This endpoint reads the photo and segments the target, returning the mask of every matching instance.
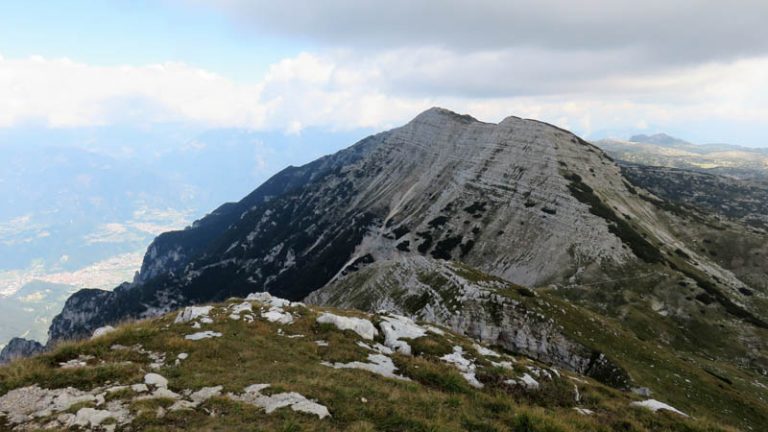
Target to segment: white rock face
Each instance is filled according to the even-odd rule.
[[[183,311],[178,314],[174,322],[176,324],[189,322],[195,320],[199,318],[209,318],[208,316],[214,307],[211,306],[188,306]]]
[[[462,347],[455,345],[453,353],[444,355],[441,360],[454,365],[458,369],[469,384],[476,388],[482,388],[485,386],[480,382],[478,381],[475,374],[476,370],[476,365],[473,361],[464,357],[464,353]]]
[[[272,306],[269,311],[261,313],[261,317],[271,322],[282,324],[291,324],[294,320],[293,316],[289,313],[278,307]]]
[[[351,317],[345,317],[326,312],[320,315],[317,319],[317,323],[331,324],[342,330],[352,330],[366,340],[372,340],[379,333],[370,321],[366,319]]]
[[[437,327],[430,325],[424,325],[423,327],[430,332],[440,336],[443,336],[447,333],[441,329]]]
[[[75,368],[85,367],[88,365],[87,361],[94,359],[94,357],[89,355],[79,355],[78,358],[74,359],[64,362],[59,362],[59,366],[64,369]]]
[[[477,281],[466,279],[455,264],[416,255],[374,263],[356,273],[356,279],[340,278],[330,285],[315,292],[307,298],[308,302],[328,306],[359,309],[371,312],[384,309],[397,313],[409,313],[402,299],[428,296],[431,300],[413,317],[418,319],[450,328],[456,333],[465,335],[490,345],[499,345],[510,351],[521,352],[533,358],[584,374],[587,370],[592,358],[591,350],[567,338],[554,321],[543,319],[514,300],[495,294],[496,290],[505,288],[505,284],[494,279]],[[446,281],[439,290],[420,281],[419,275],[428,274]],[[490,349],[481,346],[482,353],[490,353]],[[398,292],[404,288],[408,288],[406,293]],[[493,355],[483,354],[491,360]],[[364,297],[366,302],[358,301]]]
[[[204,402],[212,397],[220,395],[222,390],[223,390],[223,386],[219,385],[220,386],[209,387],[205,387],[195,392],[190,395],[190,399],[194,402],[198,404]]]
[[[361,362],[339,363],[331,363],[323,362],[324,365],[338,369],[357,369],[366,370],[379,375],[389,378],[397,379],[406,381],[410,381],[410,379],[401,375],[396,374],[397,369],[392,360],[384,354],[368,354],[368,363]]]
[[[147,373],[144,378],[144,383],[148,386],[153,386],[157,388],[167,388],[168,384],[168,380],[162,376],[158,374],[154,373]]]
[[[667,404],[654,399],[647,399],[649,400],[631,402],[629,406],[633,406],[645,408],[655,412],[659,410],[666,410],[688,418],[688,415],[677,409]]]
[[[510,370],[514,368],[513,363],[513,361],[502,361],[498,362],[490,361],[490,362],[492,366],[506,369],[510,369]]]
[[[149,389],[147,385],[142,383],[138,384],[134,384],[130,387],[134,392],[139,393],[144,393],[149,391]]]
[[[91,339],[94,339],[105,335],[115,331],[115,328],[111,326],[104,326],[96,329],[93,333]]]
[[[507,380],[506,382],[509,384],[520,384],[530,389],[534,390],[539,388],[539,382],[530,375],[528,373],[524,373],[522,377],[519,378],[519,380]]]
[[[141,400],[162,399],[180,400],[182,396],[166,388],[156,388],[153,392],[149,394],[136,397],[134,400]]]
[[[582,415],[593,415],[594,413],[595,412],[589,409],[577,407],[574,407],[574,410],[578,413]]]
[[[246,301],[239,304],[233,305],[230,310],[232,314],[240,314],[244,312],[252,312],[252,304]]]
[[[381,330],[385,337],[385,345],[390,348],[405,355],[411,355],[411,347],[406,341],[400,340],[405,338],[412,339],[418,338],[426,335],[426,329],[418,325],[412,319],[399,315],[391,315],[387,316],[383,316],[380,325]]]
[[[209,338],[220,337],[222,336],[222,333],[211,331],[202,331],[204,332],[200,332],[188,335],[185,336],[185,339],[195,341]]]
[[[107,410],[101,410],[85,407],[78,410],[74,419],[71,425],[92,428],[99,426],[108,419],[123,420],[128,416],[127,410],[122,410],[118,413]]]
[[[261,292],[257,293],[252,293],[247,296],[245,300],[258,302],[270,306],[280,308],[290,306],[293,304],[288,300],[273,296],[267,292]]]
[[[253,311],[251,302],[246,301],[241,303],[230,306],[230,313],[229,317],[234,320],[238,320],[242,318],[248,322],[250,322],[253,320],[253,316],[251,314]]]
[[[433,108],[421,114],[404,126],[390,131],[359,165],[381,167],[380,172],[363,176],[359,181],[360,195],[355,202],[373,204],[389,210],[380,229],[374,230],[359,245],[352,259],[370,254],[378,261],[397,255],[396,245],[407,240],[412,253],[425,241],[417,233],[428,232],[433,240],[426,254],[431,254],[439,240],[454,236],[465,242],[471,238],[474,246],[463,254],[456,248],[448,253],[451,259],[458,259],[484,271],[525,286],[536,286],[574,266],[575,262],[615,261],[624,262],[632,258],[618,237],[611,233],[605,220],[590,213],[588,207],[573,197],[568,189],[569,182],[561,173],[564,164],[596,190],[614,191],[629,195],[622,184],[620,170],[599,151],[567,132],[541,122],[510,117],[497,124],[479,122],[439,108]],[[381,236],[400,226],[407,227],[409,231],[402,236]],[[474,215],[494,215],[472,224]],[[637,202],[642,211],[650,206]],[[626,213],[635,216],[634,208]]]
[[[480,345],[474,342],[473,346],[478,353],[486,357],[500,357],[502,356],[498,353],[486,347]]]
[[[294,392],[282,393],[266,396],[261,394],[261,391],[269,387],[269,384],[255,384],[244,389],[244,393],[239,395],[228,393],[229,398],[254,405],[263,408],[268,415],[279,408],[288,407],[295,411],[316,415],[321,419],[331,416],[326,406],[324,406],[310,400],[300,394]]]
[[[223,390],[223,386],[215,386],[213,387],[205,387],[189,395],[189,400],[180,400],[175,402],[169,409],[171,411],[194,409],[204,402],[213,397],[221,395],[221,391]]]
[[[73,388],[57,389],[48,390],[35,385],[11,390],[0,398],[0,413],[4,413],[8,421],[14,424],[22,423],[37,417],[47,416],[53,413],[65,411],[75,404],[83,402],[96,402],[96,396]]]

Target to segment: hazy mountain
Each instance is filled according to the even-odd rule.
[[[633,136],[627,141],[612,139],[598,140],[594,143],[616,159],[636,164],[653,166],[688,169],[741,179],[767,181],[768,177],[768,149],[744,147],[728,144],[693,144],[680,139],[663,134]]]
[[[686,147],[691,145],[691,143],[678,138],[673,137],[663,133],[648,135],[640,134],[632,136],[628,141],[632,142],[650,144],[654,144],[665,147]]]
[[[47,331],[53,317],[60,312],[66,299],[78,289],[74,287],[61,284],[56,284],[39,281],[34,281],[25,285],[13,294],[0,299],[0,346],[8,342],[11,338],[19,336],[44,343],[47,339]]]

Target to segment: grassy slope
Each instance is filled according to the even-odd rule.
[[[537,290],[551,307],[543,306],[541,312],[557,321],[571,337],[606,353],[628,370],[638,384],[650,387],[658,394],[695,413],[705,413],[721,421],[747,429],[760,430],[768,423],[768,410],[765,372],[768,355],[765,345],[768,333],[764,325],[768,303],[765,299],[765,235],[735,223],[720,221],[675,205],[645,197],[654,205],[652,215],[643,221],[627,217],[626,229],[638,233],[644,246],[658,249],[653,255],[660,259],[610,268],[602,264],[587,268],[581,278],[587,281],[583,286],[578,281],[565,290]],[[751,296],[742,296],[717,278],[703,272],[708,257],[757,289]],[[627,200],[627,196],[610,195],[606,197],[593,195],[593,207],[601,207],[621,212],[623,208],[632,208],[631,213],[651,215]],[[700,256],[691,258],[663,239],[669,238],[665,231]],[[631,193],[645,196],[643,191],[632,189]]]
[[[211,399],[194,411],[170,412],[160,419],[155,416],[156,407],[170,405],[171,401],[161,400],[133,402],[130,409],[138,415],[132,424],[133,430],[193,430],[443,431],[460,430],[483,431],[661,431],[704,431],[727,430],[716,426],[697,410],[697,419],[687,419],[663,412],[655,413],[627,406],[633,396],[606,387],[588,379],[578,385],[583,399],[579,406],[597,411],[594,416],[581,416],[573,410],[573,380],[569,377],[542,381],[542,388],[537,391],[525,391],[502,384],[503,380],[521,374],[529,360],[519,358],[514,371],[493,367],[473,349],[470,340],[450,334],[444,337],[431,334],[412,342],[416,357],[392,356],[402,372],[415,381],[406,382],[385,378],[365,371],[333,369],[320,364],[322,360],[334,362],[364,361],[368,351],[356,345],[358,335],[314,322],[318,310],[300,307],[292,310],[302,317],[291,325],[283,327],[286,334],[303,334],[307,337],[290,339],[276,334],[279,326],[259,319],[250,324],[228,319],[223,309],[216,309],[215,323],[205,327],[225,334],[221,338],[187,342],[183,336],[192,332],[188,324],[172,324],[174,316],[124,325],[116,332],[95,340],[62,345],[52,352],[35,358],[18,361],[0,369],[0,395],[14,388],[37,383],[48,388],[71,386],[87,390],[110,383],[129,384],[139,382],[148,370],[148,359],[129,351],[113,351],[108,348],[117,343],[124,345],[140,344],[146,349],[165,353],[170,360],[183,351],[191,355],[178,366],[168,365],[157,371],[170,380],[171,390],[197,389],[204,386],[224,385],[225,391],[239,393],[246,385],[270,382],[272,391],[296,391],[328,407],[333,418],[321,420],[282,408],[269,415],[257,408],[222,397]],[[455,345],[462,345],[470,356],[478,359],[478,376],[487,386],[482,390],[471,388],[453,367],[436,359]],[[75,369],[58,369],[56,365],[82,354],[96,356],[89,366]],[[329,341],[329,347],[319,347],[313,342],[320,339]]]
[[[682,336],[684,328],[665,318],[649,319],[647,310],[640,306],[627,308],[621,318],[613,318],[593,312],[564,298],[579,295],[539,288],[536,299],[520,296],[516,290],[504,290],[504,294],[553,319],[563,327],[565,334],[585,345],[602,351],[627,370],[636,384],[652,388],[654,397],[667,401],[679,409],[697,416],[706,416],[741,428],[757,430],[768,422],[768,391],[754,383],[768,384],[768,380],[748,368],[738,367],[738,357],[727,357],[729,348],[734,356],[743,354],[738,340],[726,341],[732,333],[722,328],[702,328],[699,338],[703,341],[698,345]],[[707,345],[712,345],[724,351],[721,357],[713,357],[709,352],[716,351]],[[669,340],[662,340],[659,335],[671,335]],[[710,341],[700,335],[709,335]]]

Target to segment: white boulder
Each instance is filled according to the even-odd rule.
[[[176,324],[189,322],[195,320],[199,318],[206,318],[210,321],[209,315],[213,308],[213,306],[188,306],[178,314],[174,322]]]

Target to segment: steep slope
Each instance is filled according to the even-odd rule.
[[[537,307],[532,307],[521,300],[526,297],[537,297],[533,291],[510,283],[502,279],[488,276],[462,264],[436,260],[424,257],[409,257],[377,262],[359,271],[341,277],[330,285],[312,293],[306,300],[310,303],[370,311],[387,310],[439,324],[488,344],[493,345],[583,374],[615,387],[629,389],[630,379],[627,373],[602,353],[576,341],[557,322],[542,315]]]
[[[259,293],[246,299],[233,299],[225,303],[192,308],[151,320],[129,324],[82,343],[66,344],[49,353],[0,367],[0,428],[7,430],[85,430],[108,431],[149,430],[434,431],[530,431],[563,432],[588,431],[733,431],[708,419],[706,412],[693,405],[688,413],[665,403],[664,395],[644,396],[620,392],[589,379],[484,345],[445,330],[388,313],[372,315],[340,310],[308,307]]]

